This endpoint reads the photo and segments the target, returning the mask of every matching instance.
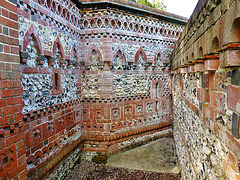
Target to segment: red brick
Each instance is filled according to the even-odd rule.
[[[20,104],[24,101],[22,101],[22,96],[18,96],[20,97],[14,97],[14,101],[16,104]]]
[[[8,45],[4,45],[4,52],[6,53],[10,53],[10,47]]]
[[[240,89],[239,87],[229,86],[227,88],[227,103],[228,107],[229,107],[239,113],[240,113]]]
[[[0,63],[0,70],[6,70],[6,63]]]
[[[6,105],[6,99],[0,99],[0,108],[3,107],[7,106]]]
[[[4,149],[6,146],[5,147],[5,142],[6,141],[2,140],[0,142],[0,150]]]
[[[13,88],[21,88],[21,81],[13,81]]]
[[[5,81],[0,81],[0,89],[4,89],[5,87]]]
[[[21,112],[14,114],[15,118],[15,121],[21,120],[23,117],[23,116],[22,112]]]
[[[220,56],[221,60],[221,67],[226,67],[239,66],[240,64],[240,51],[238,50],[226,50],[228,51],[224,51]]]
[[[6,88],[12,88],[13,86],[13,81],[6,81]]]
[[[8,118],[6,117],[0,117],[0,125],[3,125],[8,123]]]
[[[7,71],[11,71],[11,64],[9,63],[7,63],[5,64],[6,68]]]
[[[18,63],[20,62],[20,60],[19,56],[12,56],[14,55],[0,53],[0,57],[1,61],[9,62],[13,62]],[[19,41],[16,39],[12,39],[12,41]],[[0,38],[1,40],[1,36],[0,34]],[[9,41],[11,41],[10,39]]]
[[[230,151],[229,150],[228,157],[229,164],[233,169],[234,171],[238,171],[238,158]]]
[[[20,64],[12,64],[12,71],[19,71],[20,69]]]
[[[19,174],[19,178],[22,180],[24,180],[24,178],[25,178],[29,179],[27,178],[28,172],[26,169]]]
[[[197,99],[202,102],[209,102],[209,91],[206,89],[202,88],[198,88],[197,91]]]
[[[3,43],[11,45],[13,45],[17,46],[18,44],[18,39],[16,38],[12,38],[8,36],[0,35],[0,38],[2,42]]]
[[[214,70],[218,70],[219,64],[219,59],[209,59],[204,62],[205,70],[210,71]]]
[[[18,157],[19,157],[26,153],[26,147],[23,148],[19,150],[18,149],[17,156]]]
[[[18,15],[15,13],[9,12],[9,18],[16,21],[18,20]]]
[[[229,132],[225,131],[224,134],[225,135],[224,139],[225,143],[232,152],[236,157],[240,157],[240,144]]]
[[[233,180],[239,180],[240,178],[238,174],[234,171],[228,163],[227,160],[224,160],[224,172],[227,178]]]
[[[4,116],[7,115],[16,113],[21,112],[22,108],[22,105],[17,105],[13,106],[5,107],[3,109],[3,114]]]
[[[206,116],[212,120],[215,121],[216,120],[217,112],[211,108],[207,106],[209,105],[207,104],[202,104],[202,108],[203,112],[205,115]]]
[[[17,11],[17,6],[11,3],[8,2],[10,1],[2,0],[0,2],[0,6],[1,6],[11,11],[16,13]]]
[[[2,9],[2,16],[8,17],[9,11],[5,9]]]
[[[16,143],[16,149],[18,150],[24,147],[25,145],[24,140],[22,140]]]
[[[28,166],[25,164],[23,164],[19,166],[18,167],[13,169],[12,171],[8,173],[9,178],[14,178],[16,176],[26,168]]]
[[[20,157],[19,157],[17,161],[18,161],[18,165],[20,165],[24,163],[25,165],[26,161],[26,155],[25,154],[23,155]]]
[[[9,115],[7,116],[8,120],[8,124],[10,124],[15,121],[15,119],[14,115],[10,114],[12,115]]]
[[[205,69],[204,64],[205,63],[196,63],[194,66],[195,72],[200,72],[204,71],[204,67]]]
[[[210,91],[210,107],[214,108],[215,109],[219,112],[222,113],[224,113],[225,107],[225,95],[222,94],[214,91]]]
[[[10,105],[14,105],[14,101],[13,98],[7,98],[7,104]]]
[[[6,89],[2,90],[2,97],[7,97],[18,96],[22,95],[22,88],[20,89]]]
[[[19,141],[24,139],[25,135],[24,137],[24,132],[22,132],[17,134],[13,136],[12,136],[7,139],[6,140],[6,146],[10,146],[10,145],[15,143]]]
[[[15,47],[11,46],[11,53],[15,54],[19,54],[19,47]],[[10,36],[11,34],[11,29],[10,31]]]

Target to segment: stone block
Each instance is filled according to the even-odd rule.
[[[239,128],[240,126],[240,116],[234,112],[233,111],[232,118],[232,135],[237,138],[239,138],[240,136]]]
[[[21,50],[20,55],[22,59],[27,59],[29,57],[29,53],[28,52],[24,52],[22,51]]]
[[[231,81],[233,85],[240,85],[240,69],[236,69],[232,71],[232,77]]]

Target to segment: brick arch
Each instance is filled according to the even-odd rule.
[[[122,56],[124,60],[124,62],[127,62],[125,52],[123,48],[121,47],[123,46],[118,46],[118,47],[114,52],[112,57],[112,61],[115,59],[118,52],[119,51],[121,51]]]
[[[203,49],[201,45],[198,50],[198,58],[202,58],[203,56]]]
[[[240,17],[239,17],[235,19],[234,19],[232,23],[231,32],[231,41],[234,42],[239,42],[240,40]]]
[[[42,46],[41,41],[36,31],[37,30],[35,30],[33,25],[32,24],[26,33],[23,40],[23,51],[26,51],[28,43],[29,43],[30,36],[33,35],[35,38],[39,51],[40,54],[43,54]]]
[[[92,56],[92,51],[95,50],[99,59],[99,61],[102,61],[102,55],[100,51],[96,46],[94,43],[92,46],[91,44],[91,48],[90,46],[87,57],[87,62],[90,62],[91,54]]]
[[[53,57],[56,51],[57,45],[58,43],[59,45],[62,56],[62,58],[66,59],[65,58],[65,55],[63,47],[61,41],[60,43],[60,39],[58,36],[54,42],[53,47],[52,53]]]
[[[219,48],[219,40],[218,36],[216,36],[212,39],[211,46],[211,53],[216,53]]]
[[[160,54],[160,56],[163,62],[164,62],[164,57],[162,52],[159,48],[158,50],[154,56],[153,62],[155,63],[157,58],[158,54]]]
[[[146,61],[144,62],[147,62],[147,58],[146,54],[143,49],[141,46],[136,53],[135,56],[135,61],[136,63],[139,56],[140,52],[142,52],[144,60]]]

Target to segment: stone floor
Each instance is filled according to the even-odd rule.
[[[179,173],[179,170],[177,161],[177,157],[174,152],[174,143],[172,138],[170,137],[166,137],[149,143],[145,145],[125,152],[114,155],[113,155],[109,157],[106,165],[114,167],[118,167],[134,169],[149,171],[163,172],[178,173]]]
[[[106,165],[102,164],[97,164],[88,161],[84,161],[76,165],[72,172],[65,179],[76,180],[78,179],[83,180],[94,180],[92,179],[101,180],[154,180],[152,179],[161,180],[180,180],[179,170],[176,157],[174,154],[174,147],[172,138],[166,137],[168,138],[163,138],[145,145],[128,151],[113,155],[109,157]]]

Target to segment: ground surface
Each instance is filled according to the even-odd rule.
[[[174,142],[172,138],[170,137],[165,137],[167,138],[162,138],[156,141],[151,142],[145,145],[125,152],[110,156],[107,161],[107,166],[120,167],[140,170],[152,171],[163,172],[167,172],[178,173],[179,171],[177,160],[177,157],[174,152]]]
[[[177,174],[179,170],[177,166],[177,161],[176,156],[174,156],[173,142],[172,138],[165,138],[155,141],[141,147],[139,147],[129,151],[110,156],[108,160],[107,165],[100,164],[96,164],[92,162],[84,161],[79,164],[77,164],[71,173],[64,179],[77,180],[139,180],[180,180],[180,176]]]

